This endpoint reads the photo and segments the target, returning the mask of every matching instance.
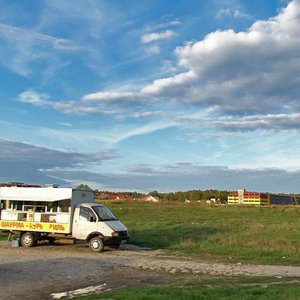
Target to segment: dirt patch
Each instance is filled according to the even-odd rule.
[[[162,251],[154,251],[147,249],[143,249],[130,245],[122,245],[120,250],[105,249],[105,251],[99,254],[92,253],[86,244],[63,245],[57,244],[52,246],[44,244],[31,248],[20,247],[12,248],[10,242],[0,241],[0,272],[1,292],[0,299],[53,299],[51,294],[93,286],[105,285],[106,290],[120,287],[165,284],[186,279],[194,280],[206,276],[257,276],[300,277],[300,267],[286,266],[276,266],[229,264],[210,262],[204,262],[197,260],[169,257]]]

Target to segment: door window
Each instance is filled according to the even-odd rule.
[[[95,220],[96,220],[96,217],[94,213],[90,208],[86,207],[80,207],[79,218],[79,220],[90,222],[92,219]]]

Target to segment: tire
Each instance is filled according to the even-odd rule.
[[[37,242],[36,238],[34,234],[30,232],[25,232],[27,233],[22,234],[21,239],[21,245],[25,247],[31,247],[35,246]]]
[[[95,237],[91,239],[89,243],[90,247],[93,251],[98,253],[102,252],[104,247],[104,243],[102,239],[99,237]]]

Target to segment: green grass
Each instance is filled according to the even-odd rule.
[[[159,204],[147,203],[121,202],[107,204],[111,209],[128,228],[130,233],[130,243],[155,249],[165,249],[168,253],[208,260],[215,260],[237,262],[247,262],[271,264],[300,264],[300,207],[292,206],[263,207],[233,206],[226,205],[218,206],[206,206],[198,203],[190,204],[168,202]]]
[[[1,233],[0,231],[0,240],[7,240],[8,236],[8,234],[6,233]]]
[[[124,288],[110,292],[106,292],[102,294],[93,295],[81,297],[78,299],[85,300],[101,299],[128,300],[168,300],[203,299],[207,300],[224,299],[238,300],[242,299],[251,300],[249,299],[257,300],[270,299],[274,300],[278,299],[300,299],[300,290],[299,281],[292,280],[279,282],[271,278],[263,279],[255,279],[251,278],[247,279],[243,278],[235,279],[220,279],[206,280],[202,280],[197,282],[177,283],[167,286],[150,287],[128,288]]]

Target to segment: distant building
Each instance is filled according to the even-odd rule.
[[[106,192],[96,191],[95,194],[95,200],[99,202],[102,200],[126,200],[130,201],[135,200],[134,195],[130,193]]]
[[[228,204],[234,204],[257,205],[285,205],[298,204],[297,200],[294,196],[285,194],[273,194],[265,193],[253,192],[249,192],[245,190],[238,190],[238,192],[233,192],[228,194],[227,198]]]
[[[120,193],[110,193],[107,195],[107,199],[110,200],[133,200],[133,196],[131,195]]]
[[[155,203],[160,202],[160,201],[161,200],[156,197],[150,195],[148,196],[147,196],[141,199],[144,201],[149,202],[157,202]]]
[[[106,200],[108,199],[108,195],[106,193],[97,191],[95,193],[95,199]]]

